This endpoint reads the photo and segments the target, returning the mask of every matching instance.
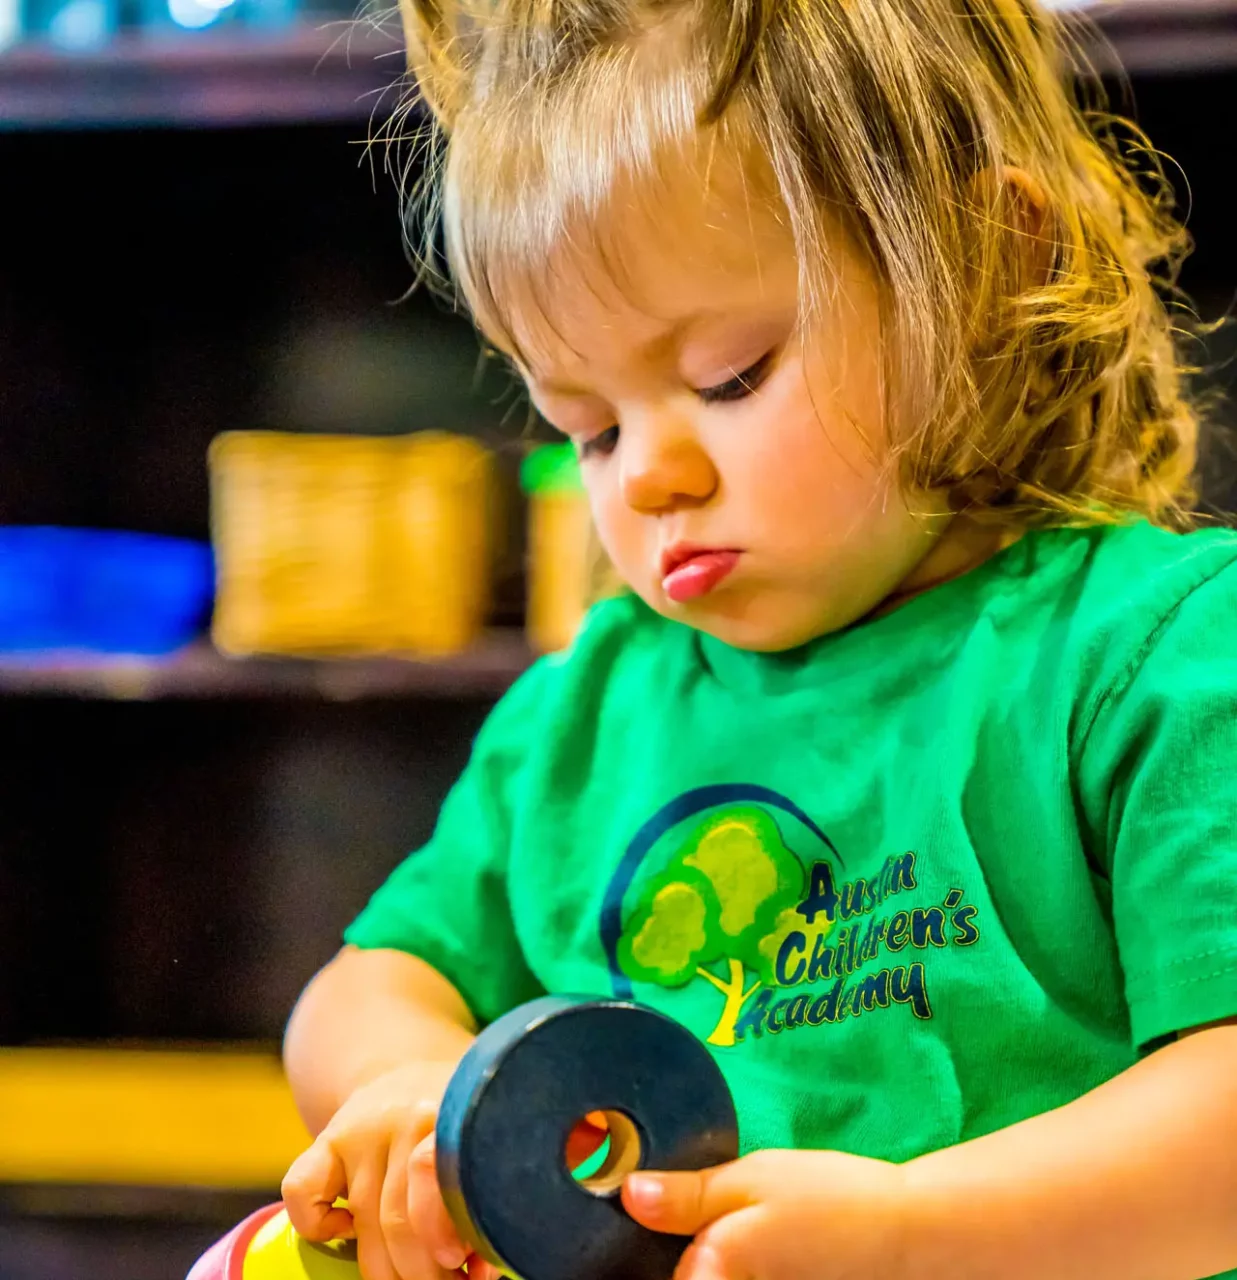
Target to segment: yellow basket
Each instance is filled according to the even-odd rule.
[[[324,655],[406,652],[429,656],[446,655],[468,647],[481,633],[489,603],[494,476],[491,453],[472,439],[433,432],[394,438],[307,435],[271,432],[230,432],[214,440],[210,452],[212,519],[218,578],[213,637],[219,648],[234,654],[278,653]]]

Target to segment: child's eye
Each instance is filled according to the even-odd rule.
[[[608,456],[613,453],[617,445],[619,437],[619,427],[615,425],[595,436],[582,442],[579,447],[580,456],[584,458]]]
[[[752,394],[767,377],[773,358],[773,353],[769,352],[754,364],[728,381],[713,387],[697,389],[697,395],[702,401],[709,404],[741,400]]]

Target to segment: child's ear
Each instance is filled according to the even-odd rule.
[[[1052,268],[1056,246],[1053,212],[1050,199],[1042,184],[1024,169],[1014,166],[1003,166],[1000,172],[1001,208],[1016,236],[1023,255],[1028,280],[1034,288],[1046,283]]]
[[[1006,165],[998,168],[985,168],[973,176],[970,193],[976,215],[986,220],[994,220],[1009,231],[1020,260],[1017,264],[1021,287],[1036,287],[1047,282],[1055,254],[1055,232],[1051,201],[1043,185],[1023,168]]]

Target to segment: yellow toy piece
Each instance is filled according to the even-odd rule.
[[[323,1245],[307,1241],[295,1232],[285,1211],[281,1210],[259,1229],[245,1253],[242,1275],[243,1280],[359,1280],[360,1274],[354,1241],[338,1240]]]

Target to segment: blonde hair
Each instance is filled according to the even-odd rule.
[[[655,180],[667,160],[709,138],[739,158],[756,156],[772,177],[798,246],[804,318],[829,294],[829,238],[839,226],[871,264],[881,284],[889,383],[899,407],[890,444],[904,487],[946,491],[954,510],[1013,527],[1113,521],[1140,515],[1171,528],[1190,524],[1199,426],[1168,305],[1190,245],[1157,157],[1135,127],[1083,104],[1074,73],[1079,50],[1038,0],[401,0],[412,69],[437,121],[427,175],[413,197],[427,228],[420,261],[426,264],[440,223],[454,286],[494,345],[517,355],[505,287],[517,275],[534,280],[554,250],[603,214],[617,182]],[[1028,232],[1002,173],[1019,167],[1047,196],[1044,227]]]

